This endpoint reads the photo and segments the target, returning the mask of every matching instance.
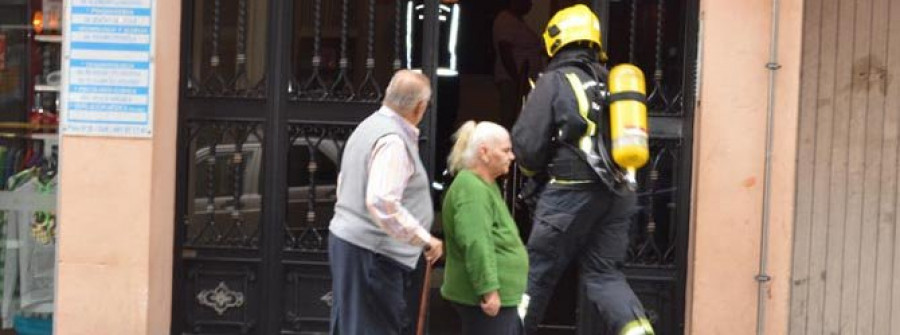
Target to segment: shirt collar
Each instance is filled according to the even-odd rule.
[[[419,136],[420,130],[416,126],[409,122],[398,113],[389,107],[383,105],[377,112],[389,117],[396,122],[400,124],[402,129],[404,130],[404,134],[410,139],[412,143],[416,143]]]

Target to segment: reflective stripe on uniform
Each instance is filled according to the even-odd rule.
[[[643,317],[632,321],[626,324],[621,330],[620,335],[653,335],[655,334],[651,325],[648,319]]]
[[[520,165],[519,164],[519,169],[524,175],[528,177],[532,177],[537,174],[537,172],[532,170],[527,169],[524,167]]]
[[[565,185],[586,184],[596,183],[594,182],[596,181],[588,180],[560,180],[555,178],[551,178],[549,182],[549,183],[554,184]]]
[[[585,133],[579,140],[579,148],[587,154],[591,156],[593,148],[592,136],[596,135],[596,124],[588,118],[588,113],[590,106],[590,102],[586,94],[585,95],[583,84],[574,73],[569,73],[565,75],[572,88],[576,98],[580,116],[584,119],[587,124],[587,129]]]

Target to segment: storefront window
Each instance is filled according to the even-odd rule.
[[[0,264],[0,329],[12,329],[21,334],[50,334],[54,307],[54,289],[58,222],[56,214],[58,139],[59,92],[62,37],[62,0],[11,0],[0,3]]]

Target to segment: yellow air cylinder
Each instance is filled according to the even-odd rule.
[[[645,80],[642,71],[636,66],[629,64],[621,64],[612,68],[609,75],[610,107],[610,123],[612,150],[612,157],[616,164],[626,170],[626,180],[631,188],[636,188],[636,170],[645,165],[649,158],[647,119]]]

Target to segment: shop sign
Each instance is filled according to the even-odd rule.
[[[67,36],[64,47],[64,62],[63,113],[62,134],[97,136],[132,137],[152,137],[154,47],[152,41],[155,7],[154,0],[72,0],[66,2],[67,22]]]

